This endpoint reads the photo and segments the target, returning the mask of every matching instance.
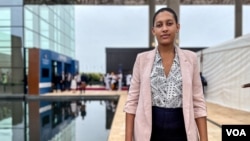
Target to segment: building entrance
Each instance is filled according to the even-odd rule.
[[[64,90],[66,89],[66,83],[62,82],[62,81],[66,79],[66,74],[74,74],[79,71],[78,61],[71,58],[67,56],[48,50],[39,49],[35,48],[31,48],[33,49],[29,49],[29,62],[28,89],[28,93],[31,95],[38,95],[46,93],[53,91],[53,89],[57,89]]]

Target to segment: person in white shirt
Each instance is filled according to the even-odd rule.
[[[122,90],[122,83],[123,75],[121,71],[119,71],[118,78],[117,77],[118,81],[118,89],[119,91]]]
[[[106,91],[107,90],[111,90],[110,85],[110,80],[111,78],[109,73],[105,74],[104,80],[105,84]]]
[[[128,91],[130,86],[132,75],[130,73],[126,75],[126,84],[128,88]]]
[[[76,74],[71,81],[71,87],[70,87],[74,94],[76,91],[77,87],[77,83],[76,78],[77,80]]]
[[[116,89],[117,79],[117,77],[115,73],[113,72],[111,72],[111,89],[114,90]]]

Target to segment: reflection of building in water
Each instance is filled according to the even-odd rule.
[[[4,119],[11,118],[12,120],[12,125],[16,125],[22,123],[23,121],[23,110],[22,103],[20,102],[7,102],[1,101],[0,104],[0,121]]]
[[[0,105],[0,121],[4,119],[12,117],[11,116],[11,106],[9,102],[1,102]]]
[[[19,140],[20,138],[24,138],[24,134],[23,130],[20,130],[20,124],[21,126],[24,122],[23,106],[22,102],[4,101],[0,101],[0,122],[2,122],[3,121],[2,125],[0,125],[0,126],[1,129],[5,128],[12,131],[12,137],[9,139],[15,140]],[[1,137],[8,136],[6,133],[5,135],[1,135]],[[4,121],[7,121],[6,124]],[[11,120],[8,120],[9,119]]]
[[[0,140],[6,140],[6,138],[2,138],[7,136],[8,140],[20,140],[27,141],[25,140],[36,141],[51,141],[60,140],[71,141],[75,141],[76,137],[76,132],[82,134],[82,128],[78,129],[76,125],[83,126],[79,124],[87,121],[91,123],[90,126],[96,126],[96,128],[100,128],[99,124],[100,125],[106,124],[101,128],[108,130],[112,127],[111,126],[115,111],[116,111],[117,101],[112,100],[102,101],[103,104],[99,104],[99,101],[77,101],[79,100],[71,101],[60,101],[28,100],[24,105],[24,101],[0,101],[0,126],[3,130],[1,132]],[[97,122],[88,118],[86,121],[82,118],[86,118],[87,113],[85,112],[89,112],[89,115],[93,115],[99,117],[96,119],[102,122]],[[90,111],[86,111],[86,105],[97,109],[101,109],[102,113],[98,113],[94,110]],[[2,135],[3,131],[7,131],[8,135]],[[26,103],[29,107],[23,107]],[[27,119],[24,119],[24,117],[27,113]],[[88,134],[90,132],[84,132],[84,134]],[[84,128],[88,129],[89,127],[85,126]],[[75,116],[77,112],[79,116]],[[26,135],[23,133],[27,133]],[[26,110],[23,109],[26,108]]]
[[[107,100],[106,102],[105,100],[106,108],[106,129],[110,129],[112,124],[113,119],[115,111],[116,111],[117,101],[113,100]]]
[[[30,122],[29,140],[36,140],[45,141],[52,140],[56,138],[62,138],[60,139],[67,138],[69,140],[74,140],[75,138],[75,120],[74,122],[75,116],[72,115],[72,113],[71,102],[55,102],[43,101],[41,102],[37,101],[33,102],[29,102],[29,124]],[[45,105],[47,106],[40,107],[40,105]],[[66,134],[61,134],[61,133],[65,133]]]

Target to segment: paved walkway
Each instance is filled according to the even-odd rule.
[[[250,112],[243,111],[225,107],[220,105],[207,102],[208,120],[208,124],[209,140],[212,141],[221,141],[221,127],[218,127],[224,124],[250,124]]]
[[[208,128],[208,133],[209,141],[221,141],[221,127],[219,127],[223,124],[250,124],[250,112],[242,111],[229,108],[221,106],[217,104],[209,103],[207,103],[208,117],[208,122],[207,120]],[[108,141],[122,141],[126,138],[124,137],[125,133],[125,114],[123,111],[124,106],[127,96],[127,91],[96,91],[90,90],[92,91],[85,91],[87,92],[83,95],[103,95],[101,96],[110,95],[120,95],[120,96],[116,111],[108,139]],[[52,96],[59,95],[57,96],[68,95],[79,95],[79,92],[75,93],[68,92],[65,92],[61,93],[51,93],[47,95],[54,95]]]

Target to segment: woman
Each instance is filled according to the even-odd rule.
[[[117,75],[113,72],[111,72],[111,89],[114,90],[116,89],[117,79]]]
[[[124,110],[126,113],[126,141],[199,141],[207,141],[206,106],[202,91],[202,86],[199,74],[199,71],[196,54],[190,51],[185,51],[174,45],[175,37],[180,28],[176,14],[171,8],[162,8],[156,12],[153,18],[153,23],[152,32],[158,42],[158,47],[153,50],[138,54],[133,69],[133,74],[126,104]]]
[[[74,94],[76,92],[77,86],[77,75],[74,75],[71,81],[71,87],[70,87]]]

